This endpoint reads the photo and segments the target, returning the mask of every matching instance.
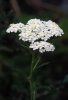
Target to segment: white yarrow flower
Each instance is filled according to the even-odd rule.
[[[8,33],[12,32],[17,33],[19,31],[21,31],[24,26],[24,24],[22,23],[19,23],[15,24],[10,24],[9,28],[5,31]]]
[[[55,47],[51,44],[47,42],[43,41],[39,41],[41,42],[35,42],[29,45],[31,46],[28,46],[34,50],[39,50],[39,52],[44,53],[42,52],[49,51],[54,51]]]
[[[10,26],[6,31],[7,33],[14,32],[16,33],[18,30],[20,32],[19,37],[20,40],[21,38],[24,42],[27,41],[30,43],[29,49],[30,48],[34,49],[32,50],[37,50],[38,48],[39,52],[41,52],[42,53],[46,51],[54,51],[55,47],[51,44],[47,42],[47,40],[54,36],[57,36],[55,37],[60,36],[63,34],[64,34],[62,29],[54,22],[50,21],[52,20],[46,21],[42,21],[39,19],[32,19],[28,21],[26,25],[22,24],[24,23],[11,24]]]

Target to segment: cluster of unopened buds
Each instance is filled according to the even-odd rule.
[[[52,20],[47,21],[43,21],[39,19],[30,19],[26,24],[25,26],[23,23],[11,24],[10,25],[8,29],[5,31],[8,33],[14,32],[15,33],[19,32],[19,39],[22,39],[25,43],[26,41],[30,43],[29,48],[32,48],[34,50],[39,50],[40,53],[42,53],[46,51],[54,51],[55,48],[54,45],[53,45],[47,41],[52,37],[54,36],[58,37],[56,36],[62,36],[62,34],[64,34],[63,30],[54,22],[50,21]]]

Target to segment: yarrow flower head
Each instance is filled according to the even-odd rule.
[[[29,48],[33,48],[31,49],[36,50],[38,49],[40,53],[42,53],[46,51],[54,51],[55,47],[50,43],[47,42],[47,40],[54,36],[58,37],[56,36],[62,36],[62,34],[64,34],[63,30],[54,22],[50,21],[52,20],[47,21],[43,21],[39,19],[33,19],[29,20],[26,24],[25,26],[23,23],[11,24],[10,23],[10,27],[6,30],[7,33],[14,32],[15,32],[15,33],[19,31],[20,32],[19,35],[19,39],[21,39],[25,42],[28,41],[30,43]]]
[[[39,49],[39,52],[44,53],[42,52],[49,51],[54,51],[55,47],[51,44],[47,42],[41,41],[39,42],[35,42],[29,45],[31,46],[28,47],[33,48],[33,50],[35,50]]]
[[[10,24],[9,28],[5,31],[8,33],[12,32],[17,33],[17,32],[22,30],[22,27],[25,25],[22,23],[13,24],[15,23],[11,24]]]

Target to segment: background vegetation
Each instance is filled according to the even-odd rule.
[[[22,41],[18,40],[17,34],[12,34],[14,35],[8,34],[7,35],[6,30],[10,23],[16,23],[21,22],[26,23],[29,19],[34,18],[39,18],[44,20],[48,20],[50,19],[54,21],[59,24],[59,26],[63,29],[65,34],[60,38],[52,39],[52,41],[55,45],[56,49],[55,52],[51,53],[46,53],[42,55],[42,61],[40,62],[47,62],[46,66],[41,67],[35,72],[34,79],[36,80],[37,84],[37,100],[68,100],[67,88],[68,80],[68,69],[67,71],[68,63],[68,16],[67,9],[64,9],[66,8],[61,6],[64,5],[64,1],[67,1],[65,0],[42,0],[43,4],[40,4],[40,2],[41,0],[18,0],[0,0],[0,100],[29,100],[29,84],[27,80],[27,77],[29,73],[30,69],[31,56],[28,52],[27,50],[26,50],[22,47],[23,43]],[[36,2],[34,5],[33,1],[37,1]],[[36,4],[39,4],[39,5],[36,6]]]

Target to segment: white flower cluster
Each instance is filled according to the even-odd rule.
[[[55,37],[60,36],[63,34],[64,34],[62,29],[54,22],[50,21],[52,20],[47,21],[43,21],[39,19],[32,19],[28,21],[26,25],[25,25],[21,23],[15,24],[11,24],[9,28],[8,28],[6,32],[8,33],[13,32],[17,33],[15,32],[19,31],[20,32],[19,36],[20,38],[18,39],[21,39],[25,42],[26,41],[30,42],[30,44],[29,48],[32,48],[34,50],[38,50],[36,49],[40,50],[38,51],[42,53],[46,51],[54,51],[55,47],[51,44],[47,42],[47,40],[54,36],[57,36]]]
[[[47,42],[41,41],[39,42],[35,42],[29,45],[31,46],[28,47],[33,48],[33,50],[35,50],[39,49],[39,52],[44,53],[42,52],[49,51],[54,51],[55,47],[51,44]]]
[[[5,31],[8,33],[12,32],[17,33],[19,31],[21,31],[24,25],[23,23],[18,23],[16,24],[10,24],[9,28]]]

